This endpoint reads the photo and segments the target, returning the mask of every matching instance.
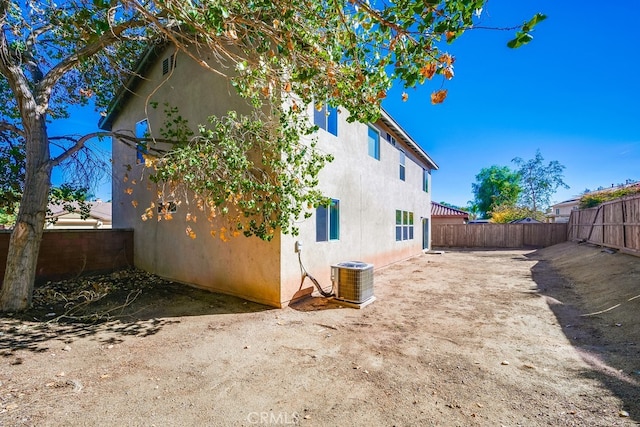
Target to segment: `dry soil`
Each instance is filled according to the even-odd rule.
[[[284,309],[272,309],[231,297],[203,292],[134,272],[48,285],[39,290],[35,308],[29,314],[0,317],[0,426],[205,426],[299,425],[314,426],[630,426],[640,422],[640,258],[567,242],[544,250],[451,251],[420,256],[374,272],[377,301],[362,310],[344,308],[318,296]],[[104,296],[94,304],[84,303]]]

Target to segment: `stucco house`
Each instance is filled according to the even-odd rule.
[[[89,216],[83,219],[79,209],[70,212],[59,205],[51,204],[47,207],[50,213],[47,217],[46,229],[110,229],[112,226],[112,202],[98,201],[86,202],[89,207]]]
[[[123,177],[130,166],[129,176],[142,170],[143,165],[136,164],[136,149],[113,140],[113,228],[134,228],[134,262],[137,267],[176,281],[278,307],[310,294],[313,290],[309,280],[301,284],[301,273],[296,246],[302,247],[301,255],[305,268],[328,290],[330,286],[331,264],[356,260],[372,264],[377,268],[420,254],[430,246],[429,237],[431,213],[431,172],[439,167],[413,138],[385,111],[375,124],[347,123],[346,113],[326,112],[318,114],[310,107],[308,117],[319,125],[318,148],[334,156],[334,160],[321,171],[319,189],[334,201],[329,208],[318,208],[312,216],[300,223],[298,236],[278,234],[269,243],[254,237],[235,237],[226,242],[209,236],[205,224],[192,224],[199,237],[192,240],[185,235],[183,221],[140,221],[142,211],[131,204],[133,196],[144,207],[154,200],[155,192],[139,184],[132,195],[127,194]],[[138,75],[127,82],[100,123],[102,129],[135,131],[159,120],[159,111],[146,108],[149,102],[169,102],[194,123],[204,123],[209,115],[223,115],[229,110],[248,111],[246,101],[238,97],[226,79],[205,70],[186,55],[156,48],[145,56],[138,67]]]
[[[572,211],[579,209],[580,198],[574,198],[552,205],[550,209],[550,212],[545,215],[547,222],[554,223],[565,223],[569,222],[569,218]]]
[[[436,202],[431,202],[431,214],[432,224],[467,224],[469,220],[469,213],[464,211],[447,206],[441,204]]]

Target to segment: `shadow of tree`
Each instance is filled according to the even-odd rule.
[[[250,313],[272,309],[267,306],[232,296],[215,293],[160,279],[139,271],[131,273],[84,278],[75,283],[71,281],[48,283],[47,297],[34,298],[34,305],[29,311],[13,314],[0,314],[0,356],[13,358],[18,351],[44,352],[48,350],[53,342],[70,343],[77,339],[91,337],[106,345],[121,343],[126,336],[146,337],[158,333],[163,327],[180,322],[179,317],[209,315]],[[99,298],[89,299],[86,289],[103,289]],[[71,298],[71,294],[83,296],[75,300]]]
[[[585,299],[590,297],[579,290],[558,271],[537,251],[527,255],[530,259],[538,261],[531,269],[533,279],[536,283],[538,293],[545,298],[568,340],[574,346],[581,357],[591,368],[581,373],[584,378],[597,381],[610,390],[625,403],[622,410],[627,412],[633,420],[640,421],[640,344],[611,334],[612,325],[608,325],[596,316],[585,316],[586,310],[584,304]]]

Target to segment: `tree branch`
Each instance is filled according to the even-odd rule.
[[[26,136],[25,135],[23,130],[12,124],[7,122],[0,122],[0,132],[11,132],[16,134],[22,137]]]
[[[48,95],[51,91],[53,87],[62,76],[76,66],[80,60],[90,57],[101,51],[104,47],[116,42],[125,31],[131,29],[144,27],[147,23],[142,20],[132,19],[112,28],[110,32],[105,32],[96,42],[87,45],[80,49],[61,61],[47,73],[38,86],[39,92],[46,96],[46,102],[48,102]]]

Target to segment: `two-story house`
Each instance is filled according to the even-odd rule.
[[[319,189],[332,200],[330,207],[317,209],[311,217],[300,223],[298,237],[279,233],[270,243],[254,237],[237,237],[225,242],[209,236],[203,224],[192,224],[199,237],[195,239],[187,238],[181,221],[140,221],[142,211],[131,204],[134,197],[141,206],[148,206],[157,194],[143,185],[136,186],[134,195],[127,194],[128,184],[123,181],[129,167],[131,177],[145,166],[136,163],[136,149],[113,140],[113,228],[130,228],[134,230],[135,266],[166,278],[278,307],[312,293],[312,284],[307,281],[301,286],[301,272],[296,247],[302,247],[302,258],[306,269],[326,288],[330,287],[330,265],[341,262],[357,260],[372,264],[377,268],[420,254],[428,248],[431,211],[431,172],[438,167],[429,156],[387,112],[375,123],[347,123],[346,113],[319,111],[309,107],[309,116],[320,128],[317,135],[319,149],[334,156],[334,160],[321,171]],[[248,111],[247,102],[236,95],[228,80],[202,68],[186,55],[157,49],[145,56],[138,69],[138,76],[129,80],[99,125],[104,129],[135,131],[159,120],[160,111],[148,108],[149,102],[169,102],[194,123],[205,123],[208,116],[225,114],[229,110]]]
[[[580,198],[575,198],[564,201],[555,204],[550,207],[550,211],[546,215],[547,222],[554,223],[568,223],[572,211],[579,210]]]

